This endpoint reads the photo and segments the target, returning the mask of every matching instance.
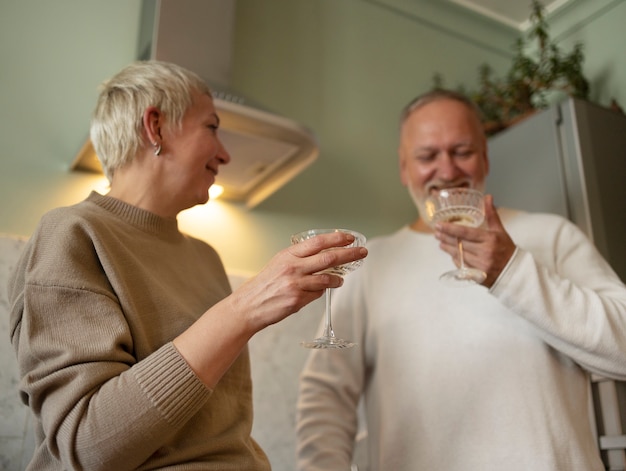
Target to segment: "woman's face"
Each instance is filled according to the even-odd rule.
[[[184,115],[181,128],[166,127],[162,129],[163,147],[164,153],[159,158],[163,157],[166,161],[160,181],[165,186],[166,194],[177,201],[180,210],[186,209],[195,205],[205,203],[209,200],[208,191],[210,186],[214,183],[220,165],[227,164],[231,158],[218,137],[219,119],[210,96],[198,93],[194,95],[193,104]]]

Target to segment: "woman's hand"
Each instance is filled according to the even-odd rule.
[[[248,310],[251,329],[255,332],[271,324],[275,323],[296,312],[309,303],[323,295],[325,288],[337,288],[343,284],[343,279],[335,275],[318,273],[326,269],[364,258],[367,254],[365,247],[340,248],[353,242],[354,237],[346,233],[334,232],[317,236],[288,247],[275,255],[260,273],[240,287],[232,296],[237,310]]]
[[[254,334],[266,327],[282,320],[321,296],[326,288],[336,288],[343,284],[342,278],[333,274],[316,274],[325,269],[364,258],[368,251],[363,247],[344,248],[354,240],[354,236],[340,232],[334,232],[317,236],[284,249],[274,256],[260,273],[243,284],[240,288],[205,312],[195,323],[173,341],[174,345],[190,367],[208,388],[214,387]]]

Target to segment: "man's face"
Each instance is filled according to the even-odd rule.
[[[488,161],[485,136],[478,117],[461,102],[444,98],[429,103],[413,111],[401,126],[399,151],[401,182],[407,188],[419,211],[423,214],[424,202],[427,197],[443,188],[456,187],[469,187],[483,191],[485,179],[488,173]]]

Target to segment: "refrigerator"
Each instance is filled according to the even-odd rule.
[[[560,214],[575,223],[593,242],[622,280],[626,282],[626,117],[623,113],[579,99],[570,98],[537,113],[489,139],[490,170],[485,191],[493,194],[495,205],[531,211]],[[607,470],[624,470],[626,466],[626,383],[613,381],[593,376],[591,385],[594,401],[590,406],[590,413],[596,424],[598,442]]]

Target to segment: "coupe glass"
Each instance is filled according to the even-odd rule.
[[[303,347],[310,348],[349,348],[357,345],[351,341],[338,338],[333,331],[331,313],[331,288],[327,288],[325,294],[326,309],[325,312],[325,322],[323,334],[314,340],[301,342]],[[344,229],[312,229],[295,234],[291,236],[291,243],[295,244],[306,240],[321,234],[336,232],[341,232],[348,233],[354,236],[354,241],[345,247],[357,247],[365,245],[366,237],[358,232]],[[343,277],[360,266],[364,260],[359,260],[324,270],[319,273],[328,273]]]
[[[480,226],[484,219],[484,207],[483,194],[478,190],[463,188],[441,189],[436,195],[429,197],[426,201],[426,217],[429,221],[431,226],[438,222],[449,222],[474,227]],[[460,259],[460,268],[445,273],[440,276],[440,280],[468,284],[480,284],[485,280],[486,274],[478,269],[467,267],[464,262],[463,247],[462,242],[459,238],[457,241]]]

